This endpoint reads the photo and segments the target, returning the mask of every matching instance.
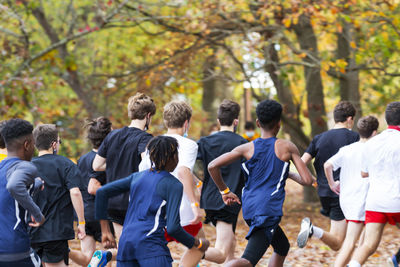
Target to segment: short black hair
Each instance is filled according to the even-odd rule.
[[[392,125],[396,126],[400,125],[400,102],[396,101],[398,102],[392,102],[387,105],[385,113],[385,119],[388,125]]]
[[[4,149],[6,147],[5,142],[1,134],[1,131],[4,126],[6,122],[7,121],[1,121],[0,124],[0,149]]]
[[[6,122],[3,126],[1,130],[1,134],[4,140],[6,147],[8,148],[12,147],[17,144],[18,140],[31,134],[32,134],[33,129],[33,125],[29,122],[25,120],[16,118],[15,119],[11,119],[7,121]]]
[[[48,150],[51,146],[53,142],[57,142],[58,140],[58,131],[55,124],[41,124],[34,128],[33,135],[35,141],[35,145],[38,150]]]
[[[230,126],[232,125],[234,120],[238,119],[240,111],[240,105],[237,103],[233,101],[226,99],[224,99],[220,105],[218,111],[217,117],[222,127],[223,126]]]
[[[92,144],[95,149],[99,148],[104,139],[108,134],[111,130],[112,124],[110,120],[107,118],[102,116],[95,119],[87,119],[86,122],[85,127],[87,130],[87,137]]]
[[[174,157],[174,155],[178,153],[178,143],[176,139],[172,137],[166,136],[158,136],[152,138],[147,145],[147,150],[148,148],[151,164],[153,170],[153,165],[155,170],[165,170],[167,164],[170,158]]]
[[[246,130],[255,130],[255,126],[254,122],[250,121],[246,121],[244,128]]]
[[[361,118],[360,118],[357,123],[357,128],[359,133],[362,138],[368,138],[372,135],[373,131],[375,131],[377,130],[379,126],[379,122],[377,118],[373,116],[366,116]]]
[[[282,112],[282,108],[281,104],[274,100],[268,99],[259,103],[256,108],[256,113],[261,127],[267,130],[271,129],[280,121]]]
[[[354,106],[351,102],[347,101],[340,101],[335,107],[333,112],[334,118],[335,123],[341,122],[345,122],[346,121],[348,117],[350,117],[354,118],[355,114],[356,114],[356,110]]]

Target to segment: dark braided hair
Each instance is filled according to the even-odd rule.
[[[95,119],[86,119],[86,123],[84,127],[87,129],[87,137],[92,144],[95,149],[99,148],[102,142],[109,132],[111,132],[111,128],[112,124],[108,118],[102,116]]]
[[[152,169],[159,170],[164,170],[168,162],[174,155],[178,153],[178,143],[176,139],[172,137],[164,136],[159,136],[152,138],[149,142],[147,146],[149,153]]]

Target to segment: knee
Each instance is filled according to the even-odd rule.
[[[274,247],[274,252],[278,254],[280,256],[286,257],[288,254],[290,248],[290,244],[288,240],[286,239],[287,240],[278,243],[278,246],[274,244],[273,249]]]
[[[232,260],[228,262],[223,266],[228,267],[251,267],[253,266],[249,260],[243,258],[239,258],[239,259]]]

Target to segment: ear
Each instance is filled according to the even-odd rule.
[[[256,119],[256,124],[258,128],[261,128],[259,121],[259,119]]]
[[[234,119],[233,124],[235,126],[237,126],[239,122],[239,119]]]
[[[24,149],[25,151],[29,150],[30,143],[31,141],[27,139],[26,139],[23,144]]]

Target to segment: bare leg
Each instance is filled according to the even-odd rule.
[[[282,256],[274,252],[269,260],[268,267],[283,267],[283,266],[286,256]]]
[[[87,266],[89,263],[93,254],[96,249],[96,242],[92,236],[87,236],[80,242],[81,244],[81,251],[75,250],[71,250],[69,254],[70,259],[71,259],[76,263],[83,266]]]
[[[348,263],[350,259],[356,244],[359,239],[361,233],[363,229],[363,223],[361,223],[349,222],[347,228],[346,236],[342,246],[334,264],[335,267],[344,267]]]
[[[187,267],[194,267],[199,263],[202,258],[204,254],[203,252],[196,248],[190,248],[192,249],[187,249],[181,259],[180,265],[178,266]],[[200,238],[198,237],[204,238],[205,236],[203,229],[200,229],[200,230],[196,237]]]
[[[57,263],[48,263],[42,262],[43,266],[46,267],[67,267],[67,266],[64,261],[63,259],[62,261],[61,261]]]
[[[321,241],[323,242],[331,248],[332,250],[337,251],[341,248],[344,238],[345,238],[347,225],[346,220],[337,221],[331,220],[331,225],[329,233],[324,231]]]
[[[369,256],[373,254],[376,250],[380,242],[385,224],[379,223],[367,223],[365,229],[365,234],[364,241],[361,247],[357,248],[352,258],[352,262],[354,260],[361,264],[361,265],[365,263]]]
[[[235,259],[228,262],[223,266],[227,267],[251,267],[253,266],[248,260],[243,258],[238,258],[240,259]]]
[[[117,241],[118,242],[122,233],[123,226],[117,223],[114,222],[112,223],[113,225],[115,236],[115,237]]]
[[[215,248],[210,248],[206,251],[205,258],[206,260],[214,262],[220,264],[228,261],[234,258],[234,251],[236,243],[234,232],[232,230],[232,225],[222,221],[218,221],[216,227],[216,235],[217,235],[216,239]]]

